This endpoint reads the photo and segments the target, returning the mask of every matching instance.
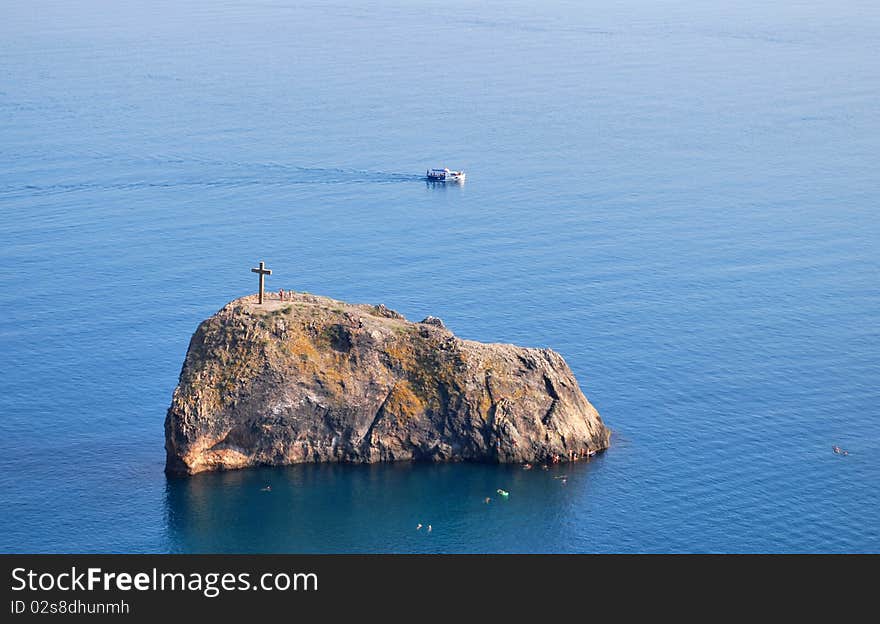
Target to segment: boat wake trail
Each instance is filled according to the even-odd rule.
[[[113,190],[125,191],[182,187],[231,188],[254,186],[339,185],[344,184],[359,184],[364,185],[409,183],[424,180],[421,175],[382,171],[338,168],[304,167],[272,162],[241,162],[167,156],[153,156],[138,158],[125,157],[121,158],[107,155],[89,155],[81,169],[90,173],[78,179],[68,176],[62,181],[34,183],[18,180],[7,182],[0,176],[0,198],[10,198],[90,191]],[[103,179],[93,179],[94,171],[102,171],[109,175]]]

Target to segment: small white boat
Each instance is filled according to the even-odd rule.
[[[429,181],[442,182],[464,182],[466,175],[464,171],[452,171],[448,168],[436,169],[437,168],[427,170],[426,177]]]

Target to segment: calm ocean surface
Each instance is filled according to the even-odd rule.
[[[874,1],[726,2],[372,2],[216,1],[130,2],[0,2],[0,551],[299,552],[773,552],[880,551],[880,5]],[[358,302],[384,303],[414,319],[437,314],[461,337],[554,348],[565,356],[591,400],[615,432],[612,449],[592,462],[546,471],[483,465],[304,466],[165,479],[162,424],[190,337],[200,320],[257,286],[249,269],[261,259],[275,271],[267,284]],[[468,171],[465,186],[430,187],[420,177],[427,167],[443,165]],[[511,491],[507,502],[482,503],[499,487]]]

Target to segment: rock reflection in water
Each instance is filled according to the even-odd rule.
[[[527,470],[519,466],[402,463],[370,465],[307,464],[283,468],[266,468],[201,474],[186,478],[167,479],[166,514],[172,552],[547,552],[567,550],[565,523],[570,520],[572,506],[584,506],[591,474],[591,463]],[[430,535],[416,529],[420,523],[434,527]],[[505,500],[495,494],[499,487],[511,493]],[[556,477],[566,473],[568,482],[564,488]]]

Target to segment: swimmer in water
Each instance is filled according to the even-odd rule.
[[[267,485],[267,486],[261,489],[261,491],[266,492],[270,492],[271,490],[271,486]]]
[[[423,525],[420,523],[419,523],[416,528],[418,529],[416,530],[420,530],[421,529]]]
[[[432,526],[429,524],[427,527],[427,532],[431,532],[432,530]]]

